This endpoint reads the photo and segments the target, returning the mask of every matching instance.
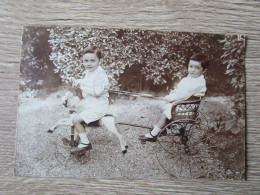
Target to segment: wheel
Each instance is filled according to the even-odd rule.
[[[201,133],[203,133],[203,137],[202,141],[207,144],[206,146],[211,150],[215,150],[213,149],[221,145],[217,139],[216,140],[216,135],[217,133],[213,130],[210,129],[209,126],[208,120],[204,114],[202,112],[198,111],[197,124],[194,128],[196,127],[196,128],[200,130]]]
[[[71,148],[72,148],[70,144],[71,135],[70,132],[72,130],[68,129],[64,130],[62,127],[56,139],[56,146],[55,157],[60,164],[65,165],[66,165],[69,160],[69,159],[73,159],[76,161],[82,163],[80,164],[84,164],[89,161],[90,157],[90,150],[80,153],[72,155],[71,152]],[[78,140],[76,138],[73,147],[77,147]]]
[[[62,127],[59,132],[58,135],[56,138],[56,147],[55,156],[57,160],[60,164],[65,165],[71,156],[70,151],[71,153],[70,138],[70,133],[67,128],[65,131]]]
[[[90,150],[88,150],[86,151],[81,153],[75,154],[73,156],[76,161],[82,163],[80,164],[84,164],[87,163],[90,159]]]
[[[160,165],[171,177],[180,178],[209,178],[209,169],[211,160],[210,147],[208,143],[208,127],[206,118],[202,114],[198,116],[198,121],[191,123],[180,123],[172,122],[163,128],[159,135],[157,140],[159,147],[157,147],[156,154],[158,161]],[[167,132],[166,136],[161,136],[161,134],[165,129]]]

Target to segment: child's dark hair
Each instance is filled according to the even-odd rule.
[[[85,48],[84,47],[83,54],[82,56],[86,54],[87,53],[91,53],[96,55],[98,59],[101,59],[102,55],[100,50],[95,46],[91,46],[93,45],[89,46]]]
[[[209,61],[207,57],[207,56],[204,55],[204,54],[198,53],[200,54],[196,54],[194,55],[189,59],[195,61],[200,62],[203,69],[204,71],[209,65]]]

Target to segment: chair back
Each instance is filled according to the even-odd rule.
[[[172,111],[171,112],[172,116],[172,120],[174,121],[178,120],[186,122],[195,122],[198,115],[198,111],[201,100],[195,100],[193,101],[183,101],[178,103],[172,107]]]

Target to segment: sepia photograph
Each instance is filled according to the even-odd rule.
[[[65,26],[24,26],[21,53],[19,93],[16,138],[16,149],[14,175],[19,176],[36,177],[85,178],[121,179],[128,180],[140,179],[157,180],[195,179],[220,180],[246,180],[245,141],[246,126],[245,83],[246,35],[232,34],[233,35],[134,29],[111,29]]]

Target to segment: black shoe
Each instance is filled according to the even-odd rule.
[[[77,148],[72,148],[71,150],[71,154],[81,153],[86,151],[92,149],[92,147],[91,143],[89,144],[82,144],[87,146],[85,147],[81,148],[75,147]]]
[[[156,142],[157,140],[157,136],[153,136],[150,131],[150,136],[151,134],[152,138],[145,137],[145,135],[138,136],[140,137],[138,139],[142,141],[143,142],[149,141],[150,142]]]

